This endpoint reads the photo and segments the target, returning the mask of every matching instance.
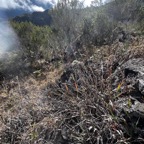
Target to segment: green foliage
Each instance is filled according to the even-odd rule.
[[[42,55],[42,51],[41,50],[45,47],[46,47],[49,35],[50,35],[51,31],[51,30],[48,26],[42,27],[34,25],[31,23],[25,22],[19,23],[15,22],[11,22],[12,25],[16,32],[19,37],[19,39],[21,44],[23,55],[24,57],[29,59],[30,61],[34,61],[36,59],[41,55]]]
[[[86,18],[84,22],[83,33],[83,38],[85,42],[89,45],[91,44],[96,45],[101,45],[111,43],[113,40],[113,31],[117,26],[117,21],[115,21],[109,18],[109,17],[105,11],[105,7],[102,6],[99,10],[99,8],[93,8],[93,11],[95,11],[95,15],[92,15]]]
[[[144,29],[143,26],[144,7],[144,1],[142,0],[126,0],[128,1],[124,0],[111,0],[109,3],[104,6],[105,10],[105,12],[109,17],[110,18],[116,21],[126,22],[131,21],[129,22],[133,23],[133,21],[138,22],[135,24],[139,25],[139,28]]]
[[[59,46],[57,46],[61,49],[71,43],[80,35],[81,31],[81,27],[83,23],[83,19],[82,12],[83,5],[77,0],[72,0],[71,2],[67,1],[63,2],[64,1],[59,2],[55,8],[53,8],[53,9],[50,14],[51,14],[52,20],[52,24],[51,26],[55,34],[55,37],[58,42]]]
[[[102,44],[107,43],[111,41],[111,37],[113,33],[113,31],[116,27],[117,26],[116,23],[115,23],[109,19],[107,15],[104,13],[98,13],[96,19],[95,23],[96,35],[96,41],[98,44]]]

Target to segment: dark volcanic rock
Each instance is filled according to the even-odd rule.
[[[124,63],[121,68],[122,68],[125,80],[127,85],[124,86],[127,87],[123,97],[119,97],[115,103],[115,104],[120,111],[120,115],[123,116],[126,121],[127,125],[126,123],[127,130],[128,129],[132,131],[131,136],[134,137],[139,137],[144,138],[144,122],[143,124],[144,118],[144,102],[143,98],[144,94],[144,59],[142,58],[139,58],[135,59],[131,59]],[[129,91],[127,88],[130,86],[134,87],[132,91]],[[118,76],[120,70],[117,70],[117,73],[115,73],[115,76]],[[120,77],[119,80],[121,80]]]
[[[144,94],[144,59],[142,58],[138,58],[136,59],[131,59],[124,63],[121,67],[121,69],[118,69],[117,69],[115,74],[114,72],[112,79],[114,79],[114,86],[117,87],[117,86],[120,82],[122,79],[120,73],[121,70],[123,71],[124,78],[126,83],[125,84],[122,89],[124,90],[124,95],[125,97],[121,99],[122,98],[119,98],[116,105],[119,105],[119,108],[123,109],[123,110],[128,112],[128,113],[137,117],[138,116],[143,117],[144,119],[144,102],[143,98]],[[128,89],[131,87],[133,89]],[[139,113],[139,116],[138,115]]]
[[[136,59],[132,59],[128,61],[124,64],[123,63],[122,67],[124,71],[125,78],[130,78],[132,82],[132,79],[136,80],[135,81],[135,87],[139,89],[138,90],[142,93],[140,94],[144,95],[144,59],[140,58]]]

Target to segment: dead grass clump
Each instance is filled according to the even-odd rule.
[[[95,63],[94,63],[86,67],[81,65],[68,68],[73,70],[72,71],[67,80],[61,82],[61,78],[57,84],[49,85],[47,89],[47,93],[48,101],[53,102],[51,103],[53,110],[57,116],[62,118],[61,122],[58,129],[61,133],[59,137],[63,137],[63,142],[67,140],[67,143],[106,143],[113,143],[126,142],[125,135],[125,131],[123,127],[120,122],[122,118],[117,116],[118,113],[113,104],[114,97],[106,94],[108,85],[103,78],[101,71]]]

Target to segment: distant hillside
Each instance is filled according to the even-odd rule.
[[[25,13],[29,13],[31,12],[21,9],[5,9],[7,10],[3,9],[0,9],[0,19],[4,19],[2,20],[9,19],[14,18],[14,17],[22,15]]]
[[[12,19],[15,21],[18,22],[30,22],[34,24],[39,26],[50,25],[51,21],[51,16],[49,14],[49,10],[45,10],[44,12],[34,12],[31,14],[25,14],[21,16],[18,16]]]
[[[45,2],[47,3],[40,2],[36,0],[31,0],[26,2],[26,6],[22,7],[22,5],[20,3],[20,1],[17,1],[17,7],[13,8],[11,8],[11,4],[9,4],[9,8],[6,9],[4,8],[5,9],[1,8],[0,11],[0,15],[1,17],[1,13],[7,17],[5,18],[14,18],[14,17],[22,15],[27,13],[31,13],[37,10],[31,9],[30,11],[29,7],[36,6],[40,7],[46,10],[51,8],[52,7],[52,3],[50,2]],[[19,6],[21,5],[21,7]]]

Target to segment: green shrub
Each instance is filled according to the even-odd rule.
[[[51,30],[48,26],[42,27],[37,26],[32,24],[32,23],[25,22],[19,23],[15,22],[11,22],[12,25],[16,32],[19,37],[19,38],[21,45],[21,50],[23,54],[23,57],[28,59],[30,61],[34,61],[38,59],[39,59],[39,57],[44,55],[45,53],[44,48],[48,47],[47,46],[48,40],[48,38],[51,32]]]

